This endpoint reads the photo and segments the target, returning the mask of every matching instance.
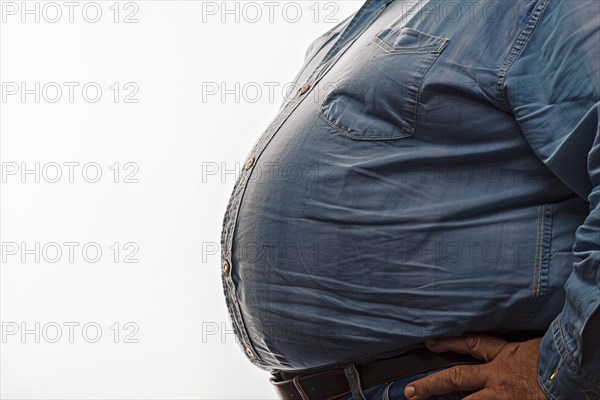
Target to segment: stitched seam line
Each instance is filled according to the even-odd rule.
[[[428,67],[424,72],[419,80],[417,87],[416,102],[414,109],[414,114],[413,135],[416,134],[417,127],[418,123],[418,111],[419,107],[422,83],[429,71],[435,63],[448,42],[447,40],[442,43],[439,51]]]
[[[531,37],[544,10],[549,1],[550,0],[539,0],[533,13],[527,23],[523,28],[517,38],[509,54],[505,60],[497,75],[496,92],[496,97],[499,102],[508,109],[510,108],[508,101],[503,95],[502,88],[509,70],[514,64]]]
[[[546,384],[539,379],[538,378],[538,382],[547,396],[554,400],[559,400],[559,398],[555,396],[554,395],[550,389],[546,386]]]
[[[536,266],[534,269],[535,279],[535,283],[533,301],[535,302],[539,296],[541,283],[541,270],[544,253],[544,245],[545,223],[545,206],[540,206],[541,218],[538,227],[538,238],[539,250],[536,259]]]
[[[534,261],[533,276],[533,283],[532,287],[533,295],[535,298],[536,275],[537,265],[539,257],[540,247],[540,234],[541,212],[541,207],[538,207],[537,230],[536,241],[536,245]]]
[[[445,45],[449,39],[445,38],[439,38],[439,42],[433,44],[420,47],[410,48],[395,48],[379,37],[375,36],[372,41],[385,51],[390,54],[397,54],[430,53],[435,53],[440,51]]]
[[[536,291],[538,287],[538,263],[540,248],[543,247],[540,241],[542,222],[542,210],[543,206],[538,206],[537,213],[537,230],[535,250],[533,261],[533,266],[532,287],[531,289],[532,295],[527,305],[523,307],[523,308],[519,314],[509,321],[510,325],[514,326],[520,324],[528,319],[532,312],[536,299]]]
[[[556,320],[556,327],[560,336],[560,343],[555,339],[555,345],[558,351],[561,356],[561,361],[569,370],[574,372],[578,375],[587,380],[593,380],[597,381],[600,380],[600,377],[596,375],[579,364],[574,356],[571,352],[567,345],[563,331],[562,326],[561,319],[561,315],[559,314]],[[568,365],[572,363],[573,365],[580,367],[578,368],[587,375],[590,375],[590,377],[583,375],[579,372],[574,370]],[[571,361],[572,362],[567,364],[562,356],[563,351],[568,356]]]
[[[543,253],[540,265],[540,295],[545,296],[548,292],[550,269],[550,261],[552,250],[554,215],[554,204],[547,204],[545,207],[545,222],[543,227],[544,235],[544,239],[542,243]]]

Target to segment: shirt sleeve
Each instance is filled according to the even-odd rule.
[[[572,250],[577,260],[565,285],[565,302],[562,310],[555,318],[541,341],[538,371],[538,382],[549,399],[600,399],[600,261],[600,6],[600,2],[593,0],[561,1],[557,0],[540,0],[535,2],[529,21],[515,42],[498,75],[498,96],[515,118],[533,151],[555,175],[578,195],[589,202],[589,214],[582,225],[577,229]]]

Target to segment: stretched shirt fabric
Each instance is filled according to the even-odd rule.
[[[600,2],[593,0],[509,0],[439,1],[367,0],[360,10],[315,40],[307,51],[305,62],[295,81],[299,89],[284,104],[250,152],[227,207],[222,232],[223,287],[234,330],[250,360],[263,369],[289,370],[311,368],[366,356],[383,355],[418,347],[428,338],[474,332],[540,331],[541,341],[538,380],[549,399],[592,399],[600,396],[600,102]]]

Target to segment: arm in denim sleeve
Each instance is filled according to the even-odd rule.
[[[565,285],[565,303],[562,310],[552,322],[541,343],[538,371],[538,380],[549,399],[600,399],[600,248],[600,2],[592,0],[565,1],[553,0],[539,0],[531,13],[531,18],[514,44],[498,76],[499,96],[516,119],[531,147],[549,169],[578,195],[589,202],[589,214],[576,233],[576,239],[572,250],[577,257],[573,270]]]

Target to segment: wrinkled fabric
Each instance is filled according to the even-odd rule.
[[[398,379],[394,381],[374,386],[361,390],[361,393],[365,400],[408,400],[404,395],[404,389],[410,383],[414,381],[425,377],[434,373],[442,371],[445,368],[441,368],[419,373],[413,375]],[[470,393],[464,392],[453,392],[447,394],[431,396],[428,400],[459,400],[464,398]],[[356,396],[350,395],[341,399],[345,400],[358,400]]]
[[[359,11],[316,39],[306,52],[305,64],[294,80],[300,89],[288,99],[250,152],[226,210],[222,234],[223,287],[234,330],[249,359],[262,369],[304,369],[421,346],[424,339],[473,332],[507,333],[538,330],[543,337],[538,379],[550,399],[585,399],[600,395],[600,352],[596,346],[600,323],[600,108],[600,3],[590,0],[553,0],[448,2],[438,1],[367,0]]]

